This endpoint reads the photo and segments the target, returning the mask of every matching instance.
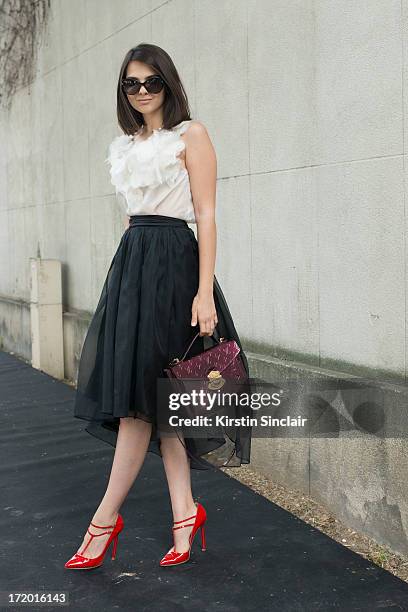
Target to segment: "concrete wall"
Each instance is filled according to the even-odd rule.
[[[351,528],[366,534],[399,553],[408,555],[408,488],[407,484],[408,464],[407,421],[408,389],[406,385],[370,380],[363,384],[363,379],[340,372],[298,362],[286,361],[263,355],[251,354],[250,364],[253,377],[272,382],[289,390],[292,398],[298,398],[298,411],[293,404],[289,414],[308,416],[314,424],[313,411],[306,409],[305,398],[311,394],[330,402],[330,406],[352,426],[348,429],[342,422],[337,439],[333,420],[327,418],[329,407],[321,413],[320,424],[313,428],[310,436],[294,429],[278,437],[254,437],[251,448],[251,466],[283,486],[301,491],[322,503]],[[369,401],[372,411],[384,417],[384,423],[375,436],[363,427],[355,427],[364,420],[356,418],[358,407]],[[320,435],[326,425],[330,434]],[[370,424],[376,423],[372,418]]]
[[[115,91],[119,67],[126,50],[142,41],[160,44],[172,55],[189,95],[194,118],[205,122],[216,148],[218,160],[217,206],[218,236],[217,273],[245,346],[252,352],[254,373],[261,358],[271,364],[278,360],[401,382],[407,375],[406,226],[408,83],[408,0],[376,0],[353,2],[330,0],[175,0],[171,1],[52,0],[47,40],[42,46],[34,83],[15,94],[11,110],[0,115],[0,340],[3,347],[29,358],[29,257],[57,258],[62,261],[66,377],[73,377],[87,319],[95,307],[109,263],[123,231],[124,210],[115,197],[104,160],[109,142],[119,132],[115,117]],[[316,452],[327,473],[314,488],[341,517],[353,524],[353,504],[342,504],[340,488],[328,492],[330,478],[338,483],[338,455],[329,442]],[[287,480],[305,485],[301,474],[311,471],[299,444],[294,450],[287,442],[279,450],[286,458]],[[256,440],[253,463],[279,479],[283,475],[274,461],[278,442],[267,443]],[[389,482],[390,474],[380,468],[387,458],[367,459],[358,451],[361,467],[379,495],[378,477]],[[382,536],[380,523],[387,519],[387,504],[372,530]],[[402,461],[407,449],[402,442],[393,459]],[[406,514],[401,523],[406,547],[408,526]],[[349,473],[347,456],[343,463],[344,479]],[[406,501],[406,487],[398,500]],[[277,377],[273,367],[268,376]]]

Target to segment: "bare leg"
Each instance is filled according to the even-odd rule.
[[[152,425],[138,418],[125,417],[120,419],[120,423],[116,447],[107,489],[92,519],[93,523],[102,526],[113,525],[117,518],[119,510],[138,474],[144,462],[151,434]],[[110,534],[106,534],[92,539],[85,552],[85,556],[91,558],[98,556],[102,551]],[[91,537],[87,531],[77,552],[81,552]],[[97,534],[107,530],[89,526],[91,532]]]
[[[161,437],[161,450],[164,466],[169,488],[174,521],[179,521],[188,517],[195,515],[197,511],[192,494],[191,483],[190,463],[186,451],[177,436]],[[184,552],[188,550],[189,546],[188,542],[189,536],[192,530],[192,526],[173,531],[174,537],[175,549],[179,552]],[[180,438],[184,441],[181,432],[179,432]],[[194,520],[187,522],[194,523]],[[174,550],[173,546],[170,550]]]

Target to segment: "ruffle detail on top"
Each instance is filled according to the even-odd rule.
[[[165,184],[170,186],[175,183],[180,173],[184,168],[181,161],[177,156],[185,147],[184,141],[179,137],[188,127],[190,119],[169,130],[165,129],[155,130],[147,139],[141,140],[133,136],[124,134],[116,137],[108,147],[108,156],[104,161],[110,164],[111,183],[115,186],[116,194],[121,193],[130,201],[143,201],[143,188],[147,187],[152,188]]]

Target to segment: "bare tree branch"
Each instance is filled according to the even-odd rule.
[[[9,107],[14,94],[20,88],[30,84],[35,79],[38,51],[46,31],[50,7],[50,0],[0,0],[0,104]]]

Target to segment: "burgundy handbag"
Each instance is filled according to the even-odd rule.
[[[191,341],[182,357],[172,359],[167,367],[163,371],[171,382],[171,386],[178,392],[191,391],[191,387],[197,389],[196,379],[200,379],[198,386],[202,388],[216,391],[222,388],[228,380],[236,381],[240,384],[249,380],[247,373],[240,355],[240,348],[235,340],[226,340],[222,336],[218,340],[214,334],[212,336],[218,344],[187,360],[185,358],[192,345],[201,332],[197,333]],[[184,415],[194,417],[198,413],[193,408],[184,406]],[[176,432],[188,455],[192,458],[192,454]],[[219,429],[212,433],[210,427],[208,435],[221,436]],[[194,456],[194,460],[209,466],[208,462]],[[235,446],[232,452],[231,458],[235,451]]]
[[[227,380],[245,381],[248,377],[240,356],[240,348],[235,340],[226,340],[221,336],[218,341],[214,335],[211,336],[217,340],[218,344],[189,359],[185,360],[187,354],[200,332],[197,332],[183,355],[180,359],[176,357],[170,361],[168,368],[164,369],[165,374],[171,379],[201,379],[208,389],[216,390],[221,388]]]

